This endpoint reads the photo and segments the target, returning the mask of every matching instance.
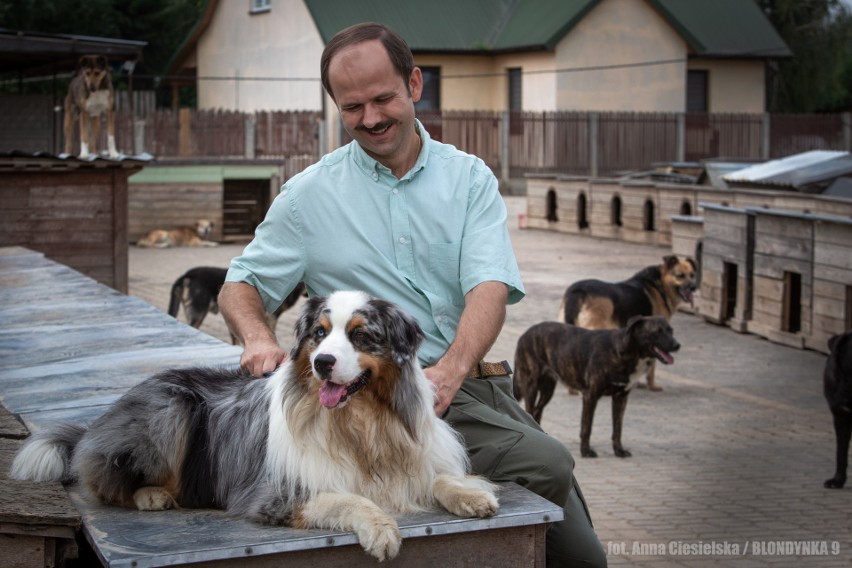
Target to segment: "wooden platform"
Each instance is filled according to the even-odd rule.
[[[33,432],[57,420],[91,422],[130,387],[154,373],[167,368],[196,365],[236,366],[241,351],[175,320],[141,300],[126,296],[42,255],[19,247],[0,248],[0,402]],[[213,510],[141,512],[103,506],[88,500],[73,487],[66,495],[59,484],[32,484],[28,487],[13,487],[7,478],[0,488],[0,538],[15,534],[13,524],[21,521],[21,511],[30,511],[33,495],[46,490],[58,501],[35,521],[45,534],[55,530],[67,544],[69,535],[79,525],[104,565],[138,567],[174,565],[213,566],[270,566],[284,563],[288,566],[358,567],[377,564],[361,550],[354,533],[273,528],[225,517],[222,512]],[[398,518],[404,541],[400,556],[385,566],[544,566],[544,533],[548,522],[562,519],[562,509],[512,483],[502,489],[500,513],[491,519],[464,519],[437,512]],[[0,426],[6,425],[11,433],[0,448],[0,465],[4,474],[23,432],[11,416],[0,414]],[[42,564],[24,564],[20,566],[52,566],[47,560]],[[7,557],[0,546],[0,557]]]

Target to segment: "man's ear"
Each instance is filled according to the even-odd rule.
[[[415,103],[419,101],[422,95],[423,83],[422,70],[418,67],[414,67],[409,78],[408,88],[412,99]]]

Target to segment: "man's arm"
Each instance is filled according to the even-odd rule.
[[[501,282],[487,281],[476,286],[465,295],[465,307],[461,316],[455,339],[447,351],[435,365],[424,370],[426,375],[433,384],[436,392],[434,410],[440,417],[446,411],[459,389],[467,374],[487,353],[500,333],[506,317],[507,286]]]
[[[218,297],[219,307],[231,331],[245,347],[240,360],[240,365],[254,376],[261,376],[276,369],[287,357],[286,351],[279,346],[275,335],[266,323],[265,310],[258,291],[251,285],[241,282],[225,282]]]

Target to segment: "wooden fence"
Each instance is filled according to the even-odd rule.
[[[550,173],[601,176],[648,169],[656,162],[694,161],[719,157],[733,160],[760,161],[816,149],[849,151],[852,144],[852,121],[849,114],[804,115],[768,114],[538,112],[507,113],[482,111],[444,111],[421,114],[420,119],[433,137],[481,157],[501,178],[517,178],[529,173]],[[294,156],[317,158],[321,154],[320,133],[323,129],[321,113],[308,111],[243,113],[234,111],[156,110],[143,119],[134,119],[126,112],[117,113],[117,143],[124,153],[148,152],[160,158],[212,158],[243,157],[257,159],[277,159]],[[342,132],[343,144],[350,139]]]

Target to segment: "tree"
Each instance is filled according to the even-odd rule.
[[[770,20],[792,51],[794,57],[776,62],[771,68],[767,89],[768,109],[772,112],[813,112],[842,110],[852,104],[852,15],[840,0],[757,0],[758,4]]]

